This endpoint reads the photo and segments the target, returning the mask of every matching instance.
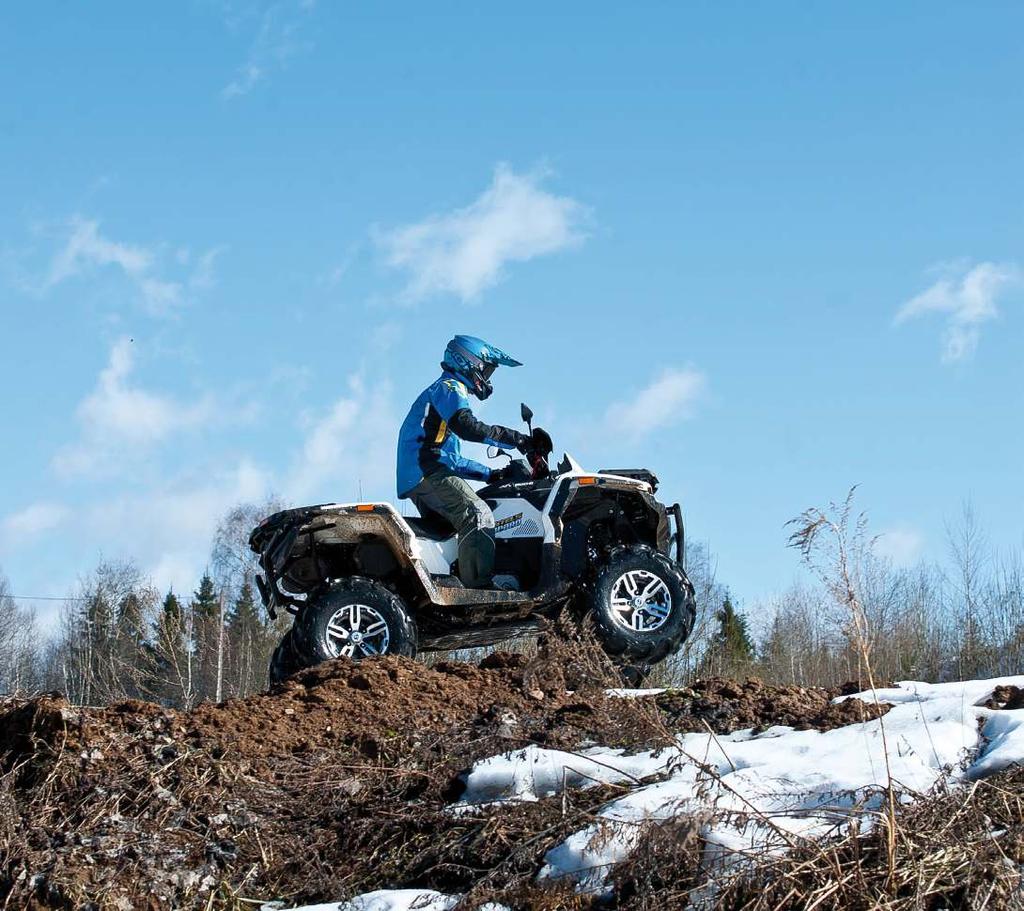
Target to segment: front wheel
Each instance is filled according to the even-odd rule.
[[[635,663],[653,664],[662,660],[677,649],[691,632],[695,618],[695,602],[692,586],[680,567],[663,554],[646,545],[615,548],[604,566],[598,572],[589,591],[588,605],[602,646],[609,655]]]
[[[324,596],[305,606],[296,622],[299,633],[298,642],[304,659],[311,664],[342,657],[356,659],[391,654],[415,657],[417,649],[417,633],[415,621],[399,597],[379,583],[365,578],[355,577],[336,582]]]

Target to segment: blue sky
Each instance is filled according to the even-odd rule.
[[[644,464],[662,476],[664,497],[683,500],[690,532],[717,553],[719,575],[747,606],[788,584],[799,571],[782,524],[807,506],[842,497],[855,482],[884,548],[899,561],[945,557],[945,528],[968,498],[997,546],[1022,543],[1024,359],[1024,9],[1018,4],[520,4],[508,9],[469,5],[282,3],[24,4],[0,12],[0,290],[5,471],[0,474],[0,565],[19,595],[61,595],[101,556],[134,555],[162,587],[190,588],[205,562],[212,526],[232,503],[276,492],[296,502],[393,496],[394,436],[409,403],[432,377],[447,337],[460,331],[490,339],[526,363],[500,372],[485,417],[511,423],[526,399],[557,440],[589,466]]]

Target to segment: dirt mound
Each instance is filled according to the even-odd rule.
[[[1009,709],[1015,710],[1024,708],[1024,690],[1014,685],[1001,685],[996,687],[990,697],[980,705],[990,709],[1001,710]]]
[[[825,731],[850,724],[863,722],[883,715],[892,707],[886,704],[878,706],[855,698],[833,704],[835,697],[849,694],[851,687],[826,688],[770,685],[757,678],[750,678],[741,683],[730,679],[715,677],[698,682],[691,687],[671,691],[657,698],[658,708],[666,715],[669,726],[678,731],[702,731],[705,724],[719,735],[748,727],[760,731],[775,725],[784,725],[800,730],[813,729]]]
[[[546,850],[587,820],[616,790],[610,786],[491,815],[457,816],[446,809],[462,788],[460,773],[481,758],[534,743],[572,751],[592,742],[638,750],[666,744],[675,732],[787,724],[824,729],[866,717],[863,704],[829,706],[829,692],[714,679],[648,700],[606,696],[602,672],[578,658],[550,653],[539,659],[497,653],[478,665],[450,662],[429,667],[398,657],[360,663],[335,662],[304,671],[270,693],[182,712],[142,701],[102,708],[77,708],[56,696],[0,703],[0,906],[129,908],[238,907],[251,900],[325,901],[387,885],[467,891],[499,876],[530,880]]]

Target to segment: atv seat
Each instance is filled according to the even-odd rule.
[[[415,517],[404,517],[406,521],[417,537],[438,541],[446,540],[455,534],[455,528],[438,513],[428,512],[427,516]]]

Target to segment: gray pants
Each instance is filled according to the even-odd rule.
[[[438,472],[424,478],[410,493],[409,497],[424,516],[432,512],[441,516],[455,527],[459,541],[459,576],[464,585],[470,588],[484,588],[491,584],[495,554],[494,518],[490,509],[465,480],[445,472]]]

